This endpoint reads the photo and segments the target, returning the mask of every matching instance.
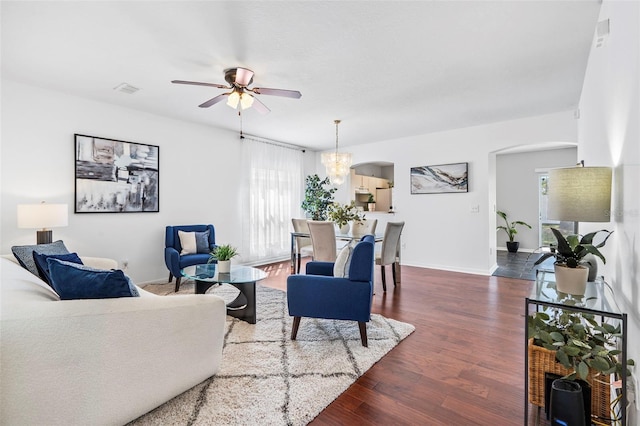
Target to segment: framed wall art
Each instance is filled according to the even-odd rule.
[[[413,167],[412,166],[410,174],[411,194],[457,193],[468,192],[468,163],[459,163]]]
[[[75,213],[121,213],[144,212],[159,212],[159,146],[128,142],[79,134],[75,134]]]

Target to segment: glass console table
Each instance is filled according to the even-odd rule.
[[[588,282],[584,296],[580,296],[557,292],[555,282],[555,276],[553,271],[539,270],[536,274],[536,281],[529,296],[525,300],[525,361],[524,365],[525,373],[524,404],[525,402],[524,424],[529,425],[529,385],[528,318],[531,313],[542,310],[555,309],[567,310],[592,314],[599,318],[603,323],[607,318],[619,321],[621,325],[620,354],[623,373],[627,368],[627,314],[621,312],[616,303],[612,289],[600,276],[593,282]],[[627,406],[627,376],[622,373],[621,382],[621,408],[617,416],[622,426],[627,426],[626,410]],[[534,306],[534,310],[529,309]]]

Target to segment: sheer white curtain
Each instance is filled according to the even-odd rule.
[[[289,257],[290,253],[291,218],[299,216],[304,181],[303,174],[303,154],[300,149],[285,147],[277,144],[250,139],[245,137],[242,141],[243,160],[245,181],[243,199],[243,242],[241,255],[243,263],[264,263]]]

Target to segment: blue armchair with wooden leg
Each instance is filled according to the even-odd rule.
[[[287,280],[287,296],[289,315],[294,317],[291,335],[292,340],[296,339],[301,319],[303,317],[357,321],[359,326],[361,341],[363,346],[368,347],[366,324],[370,319],[373,291],[374,263],[374,236],[366,235],[358,243],[347,245],[340,253],[335,262],[326,262],[312,261],[307,263],[306,270],[306,275],[290,275]]]
[[[210,257],[210,253],[215,247],[215,230],[213,225],[183,225],[179,226],[166,226],[165,237],[165,252],[164,250],[165,263],[169,271],[169,283],[174,277],[176,278],[175,291],[178,292],[182,276],[180,271],[185,267],[198,264],[206,264]]]

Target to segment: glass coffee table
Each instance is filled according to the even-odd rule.
[[[219,273],[216,263],[189,266],[181,270],[182,276],[195,280],[195,294],[203,294],[211,287],[215,284],[229,284],[237,288],[240,292],[236,298],[227,304],[227,314],[252,324],[256,324],[256,282],[266,278],[266,273],[260,269],[247,266],[237,265],[231,265],[231,269],[230,273]]]

